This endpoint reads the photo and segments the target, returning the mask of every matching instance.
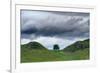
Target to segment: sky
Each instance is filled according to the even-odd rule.
[[[38,11],[34,10],[21,10],[21,44],[26,44],[30,42],[34,42],[35,41],[40,43],[44,46],[50,50],[52,50],[54,44],[58,44],[60,48],[61,49],[62,49],[75,42],[78,41],[82,40],[87,39],[89,38],[89,34],[90,18],[90,14],[88,13],[72,12],[68,12],[52,11],[42,11],[36,10]]]

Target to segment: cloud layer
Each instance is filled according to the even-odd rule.
[[[43,12],[39,11],[28,11],[22,10],[21,13],[21,19],[22,19],[21,23],[22,27],[21,31],[22,35],[22,38],[31,38],[31,36],[33,40],[35,37],[44,36],[49,36],[53,37],[53,36],[62,38],[69,37],[88,37],[89,35],[89,14],[87,13],[78,13],[72,12],[74,13],[68,12],[51,12],[41,11]]]

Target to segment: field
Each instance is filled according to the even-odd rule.
[[[39,62],[52,61],[62,61],[75,60],[84,60],[89,59],[89,49],[80,50],[75,52],[66,52],[58,50],[59,51],[47,50],[34,50],[22,49],[23,51],[21,53],[21,62],[25,62],[23,63],[28,62]]]

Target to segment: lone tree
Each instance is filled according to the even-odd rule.
[[[59,50],[59,47],[56,43],[53,48],[55,50]]]

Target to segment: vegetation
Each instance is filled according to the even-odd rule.
[[[37,42],[31,42],[27,44],[21,45],[21,61],[22,63],[33,62],[40,62],[55,61],[66,61],[71,60],[69,61],[74,60],[84,60],[89,59],[89,39],[86,39],[88,40],[80,41],[76,42],[69,46],[65,48],[63,49],[65,50],[59,50],[58,51],[59,47],[58,45],[54,45],[54,50],[49,50],[39,43]]]
[[[30,43],[22,45],[21,46],[22,49],[26,49],[30,50],[34,49],[35,50],[36,49],[37,50],[41,49],[39,50],[45,49],[46,50],[48,49],[44,47],[44,46],[37,42],[30,42]]]
[[[74,52],[78,50],[83,50],[87,48],[89,48],[89,39],[87,39],[83,41],[78,41],[72,44],[65,48],[64,47],[64,51],[67,51]]]
[[[55,50],[59,50],[59,46],[56,44],[55,44],[53,49]]]

